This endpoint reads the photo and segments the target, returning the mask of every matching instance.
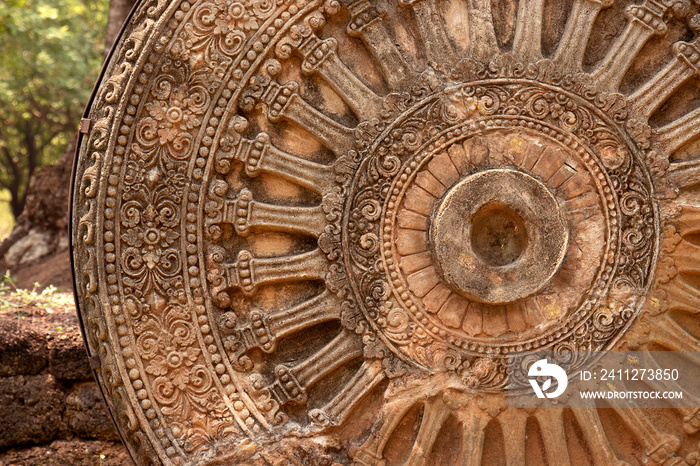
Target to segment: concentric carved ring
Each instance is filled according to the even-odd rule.
[[[543,287],[557,271],[563,260],[567,249],[568,227],[556,200],[543,184],[525,173],[510,169],[490,169],[470,175],[451,188],[441,201],[432,221],[430,232],[432,249],[443,276],[453,287],[468,298],[485,303],[504,304],[529,296]]]
[[[648,249],[653,244],[619,242],[629,215],[654,214],[650,188],[634,146],[626,139],[620,127],[585,97],[547,83],[489,80],[448,85],[421,99],[413,99],[373,140],[361,143],[362,159],[348,193],[352,202],[343,237],[348,249],[344,264],[360,306],[379,336],[396,355],[420,366],[440,368],[443,362],[431,361],[431,355],[453,350],[462,364],[448,370],[461,371],[464,364],[474,364],[472,358],[497,355],[503,371],[509,354],[539,349],[580,347],[576,336],[582,327],[597,326],[602,307],[601,295],[621,317],[630,314],[624,290],[644,288],[644,281],[629,280],[628,271],[614,266],[630,247]],[[440,242],[449,244],[451,236],[459,236],[459,227],[442,228],[439,214],[469,178],[516,171],[531,179],[545,208],[540,214],[523,208],[522,196],[510,195],[499,212],[522,224],[525,235],[517,237],[512,265],[488,265],[476,252],[470,257],[496,280],[474,287],[449,264],[460,263],[435,247]],[[520,263],[541,264],[543,272],[530,271],[535,284],[509,276],[511,289],[524,286],[510,298],[478,292],[478,288],[495,290],[509,271],[517,271]],[[650,208],[632,211],[623,208],[630,193],[621,192],[620,177],[646,187],[637,199]],[[468,204],[464,193],[461,203],[475,206],[467,215],[481,214],[479,208],[490,202],[483,189],[477,190]],[[622,327],[605,328],[597,345],[606,345]],[[526,219],[535,224],[538,215],[548,220],[528,235]],[[537,244],[550,248],[539,260],[534,253]],[[456,259],[460,251],[453,242],[448,248]],[[473,228],[462,241],[471,244]],[[521,178],[515,179],[515,186],[523,188]]]

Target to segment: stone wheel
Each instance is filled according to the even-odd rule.
[[[74,273],[81,317],[92,362],[116,423],[134,459],[141,464],[509,464],[698,464],[699,400],[685,399],[682,407],[666,410],[595,409],[508,409],[505,391],[519,380],[507,364],[510,358],[550,350],[564,358],[576,351],[635,349],[698,351],[700,303],[700,144],[698,4],[687,0],[488,1],[152,0],[139,4],[109,60],[86,115],[75,173],[72,217]],[[573,368],[584,369],[592,362],[583,357]]]

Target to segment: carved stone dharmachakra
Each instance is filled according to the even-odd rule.
[[[138,5],[106,66],[87,113],[75,173],[73,204],[73,260],[82,322],[96,374],[126,445],[138,464],[463,465],[699,464],[700,401],[686,398],[680,408],[664,410],[531,409],[508,408],[506,390],[523,382],[507,363],[514,356],[549,350],[565,359],[577,350],[632,349],[699,350],[700,274],[700,54],[698,0],[185,0],[148,0]],[[590,363],[585,357],[569,363],[578,370]]]

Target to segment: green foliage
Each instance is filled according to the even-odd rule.
[[[13,215],[9,204],[11,197],[8,189],[0,189],[0,241],[4,240],[11,233],[15,223]]]
[[[0,279],[0,311],[4,311],[9,309],[13,309],[18,319],[22,319],[28,314],[27,309],[33,307],[38,307],[46,309],[49,313],[53,312],[53,308],[59,308],[73,305],[73,295],[70,293],[66,293],[51,285],[38,292],[42,285],[34,282],[32,290],[18,288],[15,284],[17,280],[7,271]],[[59,332],[64,329],[61,327],[56,327],[54,331]]]
[[[54,162],[59,158],[77,127],[79,119],[100,68],[109,0],[0,0],[0,186],[9,190],[12,196],[11,203],[13,213],[16,217],[23,210],[28,182],[35,170],[43,164]]]

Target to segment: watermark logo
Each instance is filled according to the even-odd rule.
[[[543,408],[589,408],[600,403],[596,400],[614,400],[615,407],[619,409],[700,407],[700,351],[578,351],[567,354],[560,352],[542,351],[535,354],[525,352],[509,357],[509,375],[508,406],[514,408],[536,409]]]
[[[547,359],[541,359],[534,363],[529,369],[528,374],[530,383],[538,398],[555,398],[563,394],[567,387],[568,383],[566,372],[559,365],[547,363]],[[557,389],[550,393],[546,393],[552,386],[552,378],[556,380],[557,384]],[[535,379],[538,377],[548,377],[544,382],[541,387]]]

